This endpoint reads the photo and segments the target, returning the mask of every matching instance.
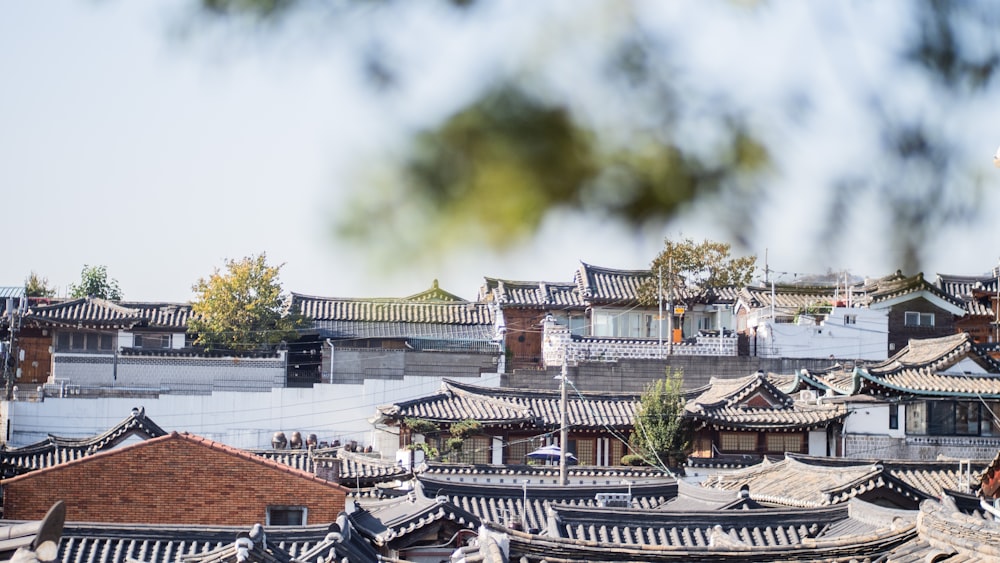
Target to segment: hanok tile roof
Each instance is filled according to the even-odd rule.
[[[642,283],[652,277],[650,270],[625,270],[605,268],[582,263],[575,275],[575,281],[584,300],[594,304],[618,304],[629,303],[638,301],[638,289]]]
[[[129,416],[113,427],[99,435],[83,438],[71,438],[52,436],[34,444],[16,448],[0,447],[0,476],[5,479],[29,472],[50,467],[112,449],[130,437],[137,436],[143,439],[158,438],[168,433],[146,416],[143,408],[135,408]]]
[[[618,527],[618,539],[608,532],[610,541],[558,537],[520,532],[492,523],[483,524],[488,532],[506,535],[510,548],[510,559],[534,563],[549,560],[571,563],[587,561],[701,562],[722,561],[835,561],[868,560],[912,538],[915,534],[915,524],[906,513],[854,502],[845,510],[806,512],[801,526],[792,511],[776,511],[771,522],[757,521],[745,511],[738,513],[748,520],[746,525],[735,524],[728,531],[724,525],[712,525],[699,534],[698,521],[693,518],[691,525],[680,519],[675,527],[646,527],[641,516],[636,523],[644,533],[636,534],[634,528]],[[617,522],[630,517],[627,510],[612,509],[605,511],[606,521],[595,521],[595,532],[598,524],[614,530]],[[731,512],[712,512],[723,519],[739,515]],[[676,537],[677,544],[669,544]]]
[[[312,320],[313,326],[332,338],[404,338],[425,339],[491,341],[495,335],[495,321],[493,311],[489,304],[441,298],[440,289],[408,298],[358,299],[315,297],[292,293],[291,298],[291,308]]]
[[[22,298],[26,296],[26,294],[24,286],[0,286],[0,299],[15,298]]]
[[[968,314],[974,316],[983,316],[992,317],[995,313],[988,298],[980,298],[987,296],[995,296],[997,292],[998,276],[991,274],[986,274],[979,276],[966,276],[943,274],[938,274],[937,285],[944,292],[954,296],[964,302]]]
[[[11,561],[15,560],[24,563],[51,563],[58,558],[58,546],[65,522],[66,511],[65,502],[60,500],[52,505],[46,513],[42,520],[35,522],[15,523],[8,525],[0,524],[0,557],[0,561]]]
[[[407,541],[405,537],[414,533],[419,540],[426,532],[426,528],[440,522],[447,521],[459,528],[475,530],[481,522],[477,516],[454,505],[443,497],[426,497],[418,491],[412,491],[406,495],[390,499],[361,503],[358,510],[350,515],[351,520],[358,529],[378,546],[403,545],[411,544],[414,540]]]
[[[422,493],[429,497],[446,497],[454,505],[475,515],[483,522],[508,523],[512,517],[518,517],[527,529],[544,529],[547,524],[547,506],[553,502],[574,506],[598,506],[597,493],[628,493],[631,487],[631,506],[638,508],[656,508],[675,496],[677,488],[676,481],[672,479],[656,479],[628,484],[619,479],[606,479],[595,484],[581,485],[570,484],[565,486],[515,483],[495,483],[491,484],[451,481],[425,475],[417,475],[417,483]],[[524,501],[526,493],[528,503],[526,507]]]
[[[841,405],[818,405],[797,403],[771,383],[763,372],[749,376],[735,379],[712,378],[707,390],[686,402],[684,417],[720,428],[797,430],[823,427],[847,416],[847,410]]]
[[[643,545],[681,548],[732,545],[741,545],[754,549],[800,546],[807,543],[845,536],[864,536],[873,534],[881,526],[851,518],[848,504],[808,510],[798,509],[783,509],[675,511],[610,508],[599,509],[571,507],[555,504],[550,508],[553,513],[547,535],[576,540],[623,545]],[[898,510],[882,509],[890,518],[915,515]]]
[[[751,309],[770,308],[773,304],[776,311],[786,314],[792,314],[802,308],[821,303],[833,302],[839,296],[843,296],[843,290],[828,286],[812,287],[807,286],[775,285],[774,287],[748,286],[740,289],[738,293],[738,299],[746,306]],[[846,300],[846,296],[841,298]]]
[[[558,466],[532,465],[494,465],[438,463],[425,463],[419,469],[420,474],[454,481],[459,477],[467,478],[468,482],[481,482],[492,483],[499,479],[532,480],[536,482],[540,478],[554,479],[560,475]],[[665,471],[651,467],[607,466],[586,466],[575,465],[567,467],[567,478],[570,483],[582,484],[596,480],[647,479],[660,479],[670,477]]]
[[[560,391],[530,390],[476,386],[445,379],[439,392],[423,398],[378,407],[379,414],[389,420],[399,421],[411,417],[449,423],[473,418],[483,424],[533,424],[538,427],[558,427],[560,423]],[[567,418],[569,425],[575,428],[625,428],[632,424],[639,399],[638,394],[620,393],[571,392],[569,396]]]
[[[706,511],[713,510],[742,510],[763,508],[760,504],[737,491],[704,487],[681,479],[677,481],[678,489],[677,497],[668,501],[662,506],[662,510],[677,512]]]
[[[254,454],[302,471],[315,474],[318,466],[329,466],[335,461],[341,466],[337,482],[347,487],[370,487],[377,483],[387,482],[410,477],[410,472],[401,466],[382,459],[353,452],[349,452],[342,448],[300,449],[262,449],[246,450]]]
[[[582,308],[587,306],[581,297],[578,285],[573,282],[515,281],[487,277],[480,291],[480,301],[497,303],[502,307],[513,307],[551,309]]]
[[[986,563],[1000,560],[1000,525],[989,515],[963,513],[956,505],[955,500],[948,495],[939,500],[926,500],[921,505],[916,527],[917,537],[889,551],[877,562],[906,563],[925,563],[931,561],[945,563]]]
[[[24,321],[44,326],[80,327],[106,329],[131,329],[137,326],[185,331],[192,314],[190,304],[135,302],[116,302],[98,298],[86,297],[77,299],[49,304],[37,304],[30,306],[24,317]]]
[[[905,394],[968,397],[1000,398],[1000,371],[995,361],[975,344],[966,332],[943,337],[910,340],[908,346],[886,361],[856,370],[856,375],[866,387],[881,387]],[[952,373],[947,371],[964,359],[970,359],[988,371],[988,373]]]
[[[90,523],[71,523],[65,525],[59,549],[59,563],[174,563],[196,560],[200,557],[218,557],[230,563],[235,563],[233,548],[237,536],[246,535],[249,529],[244,527]],[[340,514],[335,527],[328,523],[297,527],[272,527],[266,529],[266,547],[273,555],[280,551],[293,561],[305,563],[322,563],[347,557],[350,562],[373,563],[380,559],[371,544],[352,528],[346,514]],[[247,563],[256,563],[263,560],[251,557]]]
[[[862,287],[868,298],[868,305],[874,308],[880,304],[906,295],[924,291],[941,300],[946,307],[950,306],[955,314],[963,314],[965,310],[965,305],[962,300],[954,295],[944,291],[934,284],[925,280],[922,273],[918,273],[912,276],[905,276],[898,270],[896,273],[885,277],[873,280],[867,280]]]
[[[582,263],[574,278],[578,293],[584,302],[590,305],[619,305],[639,303],[639,289],[642,284],[653,278],[652,270],[625,270],[600,267]],[[698,303],[735,303],[739,294],[740,288],[733,286],[716,288],[708,288],[703,291],[696,288],[680,288],[676,297],[687,302]]]
[[[815,507],[841,503],[879,488],[884,488],[894,496],[907,499],[915,505],[926,498],[938,498],[945,490],[957,488],[961,477],[958,461],[863,460],[859,459],[814,457],[786,453],[786,459],[776,463],[765,461],[758,465],[724,474],[719,474],[705,481],[702,486],[736,491],[748,486],[750,497],[759,502],[784,506]],[[973,462],[974,478],[987,466],[985,461]]]

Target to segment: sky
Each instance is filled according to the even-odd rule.
[[[436,278],[443,289],[473,300],[484,277],[569,282],[581,262],[622,269],[646,268],[667,235],[726,240],[733,227],[722,225],[713,201],[658,229],[640,233],[585,217],[552,216],[535,239],[502,253],[472,247],[389,271],[376,268],[364,244],[333,237],[332,218],[349,194],[366,189],[355,174],[357,164],[400,142],[404,132],[456,105],[487,66],[509,64],[519,40],[546,26],[545,17],[502,2],[490,30],[435,37],[433,23],[411,19],[399,32],[433,44],[446,60],[424,65],[415,58],[411,72],[422,76],[402,100],[378,98],[358,80],[357,55],[316,33],[274,41],[251,34],[227,36],[199,29],[186,2],[54,0],[50,2],[7,2],[0,24],[0,177],[6,241],[0,285],[18,285],[33,271],[64,295],[85,265],[105,265],[128,300],[181,302],[193,299],[192,285],[229,260],[266,252],[269,263],[282,265],[281,282],[285,291],[330,297],[402,297],[428,289]],[[884,275],[897,269],[869,233],[878,216],[845,227],[842,238],[827,243],[843,249],[832,262],[801,241],[815,228],[812,211],[826,204],[816,184],[867,146],[856,142],[858,121],[849,104],[852,85],[839,80],[843,66],[862,67],[871,81],[884,80],[885,60],[856,42],[828,43],[814,33],[818,14],[787,13],[745,45],[717,39],[737,34],[742,23],[720,19],[708,9],[691,17],[713,22],[715,34],[691,34],[698,56],[691,59],[738,94],[765,101],[773,98],[792,72],[822,94],[825,104],[813,124],[812,142],[786,145],[792,167],[773,193],[764,227],[741,253],[767,254],[769,267],[787,275],[846,269],[857,275]],[[989,219],[943,233],[925,273],[981,274],[1000,259],[1000,229]],[[1000,139],[1000,105],[961,111],[962,152],[984,180],[983,209],[1000,209],[1000,173],[990,163]],[[879,34],[877,22],[847,15],[832,22],[858,34]],[[750,112],[753,119],[769,120],[765,103]],[[768,61],[777,53],[793,59],[777,65]]]

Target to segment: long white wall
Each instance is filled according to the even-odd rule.
[[[10,427],[3,430],[9,446],[20,447],[43,440],[50,434],[63,437],[87,437],[102,433],[126,418],[134,407],[143,407],[148,417],[167,431],[185,431],[240,448],[268,448],[274,432],[281,431],[288,435],[297,430],[305,437],[314,432],[320,441],[355,440],[362,446],[372,444],[374,427],[370,421],[375,414],[377,406],[418,398],[438,391],[441,386],[441,377],[407,376],[394,380],[367,379],[361,384],[318,384],[311,388],[275,388],[268,392],[215,392],[209,395],[161,395],[157,398],[46,398],[43,402],[3,401],[0,411]],[[477,378],[461,378],[467,382],[487,386],[499,386],[500,376],[496,373],[486,373]],[[393,450],[382,454],[393,456]]]

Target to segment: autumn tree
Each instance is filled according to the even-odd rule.
[[[25,280],[25,291],[27,297],[52,297],[56,293],[55,289],[50,287],[47,278],[39,276],[36,272],[31,271],[29,275]]]
[[[640,399],[639,406],[635,414],[634,428],[631,438],[632,449],[635,454],[641,456],[646,464],[659,467],[679,467],[686,458],[690,441],[689,429],[683,417],[684,409],[684,397],[682,391],[683,379],[681,370],[668,370],[665,378],[649,383]]]
[[[699,297],[712,290],[728,286],[744,286],[751,282],[756,266],[756,256],[731,257],[731,246],[727,243],[705,240],[699,243],[689,238],[679,241],[665,239],[664,248],[651,262],[652,277],[642,283],[639,289],[640,300],[647,305],[654,304],[673,295],[674,300],[690,308]]]
[[[117,280],[108,276],[107,269],[105,265],[90,266],[85,264],[81,272],[81,279],[79,284],[69,284],[69,296],[74,298],[91,297],[117,301],[122,299],[123,295]]]
[[[261,254],[236,260],[226,260],[225,271],[217,270],[207,278],[202,278],[193,286],[196,296],[192,303],[192,319],[189,324],[190,331],[198,336],[194,343],[207,349],[220,349],[244,351],[266,348],[281,342],[297,338],[296,330],[305,320],[295,313],[285,315],[285,300],[279,280],[280,266],[268,266],[265,255]]]

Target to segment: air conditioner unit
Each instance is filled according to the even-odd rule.
[[[817,400],[817,395],[816,391],[812,390],[801,390],[799,393],[799,401],[807,403],[815,403]]]
[[[629,508],[631,505],[631,495],[628,493],[598,493],[594,496],[600,507],[608,507]]]

